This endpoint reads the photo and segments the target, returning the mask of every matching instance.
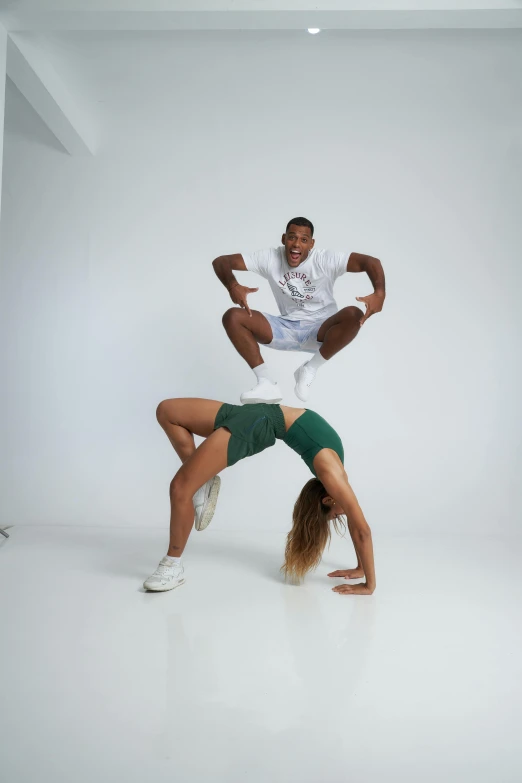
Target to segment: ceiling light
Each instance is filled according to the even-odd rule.
[[[321,31],[320,28],[308,28],[307,30],[310,34],[314,35],[320,32]]]

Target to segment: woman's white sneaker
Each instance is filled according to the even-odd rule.
[[[221,484],[221,480],[219,476],[215,476],[204,484],[196,493],[193,498],[195,513],[195,528],[199,531],[203,530],[208,526],[214,515]]]
[[[265,378],[261,378],[254,388],[241,394],[240,400],[242,404],[252,404],[261,403],[276,404],[282,401],[282,395],[277,383],[274,383]]]
[[[167,591],[175,588],[181,585],[185,582],[183,565],[172,565],[164,557],[160,562],[156,570],[143,584],[145,589],[151,591]]]

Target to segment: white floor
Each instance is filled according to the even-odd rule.
[[[278,575],[285,535],[240,535],[210,530],[192,536],[186,558],[187,584],[166,594],[146,594],[140,585],[164,553],[166,536],[162,530],[37,527],[13,527],[10,540],[0,542],[0,609],[1,649],[0,776],[3,783],[139,783],[155,780],[272,783],[378,783],[519,783],[522,779],[520,731],[522,724],[522,544],[520,540],[439,538],[375,540],[378,588],[372,597],[341,596],[330,592],[326,571],[354,564],[349,544],[336,538],[319,569],[301,588],[284,585]]]

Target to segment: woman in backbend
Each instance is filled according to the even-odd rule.
[[[295,504],[292,530],[288,533],[283,571],[293,582],[299,582],[309,570],[317,567],[330,536],[330,521],[339,532],[345,516],[357,556],[357,568],[332,572],[329,576],[351,579],[365,577],[367,581],[357,584],[336,586],[332,590],[345,594],[370,595],[376,588],[371,531],[349,483],[343,464],[344,455],[342,443],[336,432],[322,417],[310,410],[263,403],[239,406],[198,398],[181,398],[162,401],[157,410],[157,418],[183,463],[170,484],[171,517],[170,524],[170,542],[167,554],[160,562],[157,569],[143,584],[146,589],[154,591],[170,590],[185,582],[181,557],[194,522],[197,530],[202,530],[208,525],[214,512],[220,485],[219,472],[244,458],[260,452],[280,439],[301,456],[315,476],[303,488]],[[193,435],[205,437],[203,443],[196,449]]]

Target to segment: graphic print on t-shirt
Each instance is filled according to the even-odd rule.
[[[290,320],[312,320],[318,317],[324,320],[338,310],[333,294],[333,286],[336,279],[347,270],[348,253],[313,248],[303,263],[296,268],[289,267],[284,246],[242,254],[247,270],[259,274],[267,279],[273,292],[281,315]]]
[[[288,284],[288,288],[290,292],[293,297],[304,298],[304,295],[298,291],[298,290],[295,285]]]
[[[301,299],[312,300],[315,287],[306,274],[297,272],[288,272],[283,276],[283,280],[278,280],[278,282],[281,287],[283,293],[290,294],[294,299]]]

